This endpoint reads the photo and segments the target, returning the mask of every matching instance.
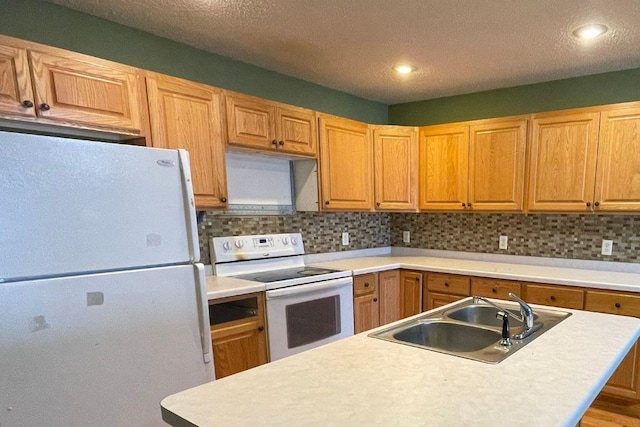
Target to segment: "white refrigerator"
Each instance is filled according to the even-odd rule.
[[[0,426],[162,426],[160,400],[169,395],[214,379],[204,272],[200,259],[188,154],[184,152],[0,131]]]

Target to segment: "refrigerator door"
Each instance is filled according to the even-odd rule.
[[[193,197],[187,152],[6,132],[0,132],[0,246],[0,281],[4,281],[185,263],[199,261],[199,251]]]
[[[25,426],[165,426],[161,419],[160,400],[171,394],[213,380],[213,366],[210,361],[210,343],[208,310],[202,310],[203,292],[197,284],[203,270],[202,264],[190,265],[0,284],[0,423],[2,427]],[[203,348],[203,336],[209,344]]]

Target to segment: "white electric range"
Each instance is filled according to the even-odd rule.
[[[243,279],[264,283],[266,288],[266,308],[270,355],[272,361],[353,335],[354,330],[353,311],[353,283],[350,271],[341,271],[305,266],[304,261],[304,247],[301,233],[255,235],[211,238],[211,261],[216,275]]]

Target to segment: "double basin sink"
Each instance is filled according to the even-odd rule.
[[[501,345],[503,319],[498,317],[499,312],[511,311],[516,317],[520,317],[519,305],[505,301],[497,302],[503,311],[482,302],[474,303],[474,299],[468,298],[457,304],[423,314],[389,328],[370,334],[371,337],[484,362],[494,364],[498,363],[528,344],[572,314],[567,312],[534,308],[534,324],[541,324],[540,329],[522,340],[513,340],[510,346]],[[509,315],[509,323],[512,336],[522,331],[523,323]]]

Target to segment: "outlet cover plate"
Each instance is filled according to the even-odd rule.
[[[342,245],[346,246],[349,245],[350,240],[349,233],[347,232],[343,232],[342,235]]]
[[[499,239],[499,249],[501,249],[506,250],[508,247],[508,236],[504,235],[501,235]]]
[[[609,256],[612,255],[613,241],[611,240],[602,240],[601,254]]]
[[[406,243],[410,243],[410,231],[403,231],[403,242]]]

